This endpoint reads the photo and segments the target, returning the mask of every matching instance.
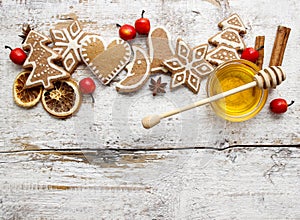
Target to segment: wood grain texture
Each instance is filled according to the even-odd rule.
[[[4,219],[300,219],[299,208],[299,168],[300,150],[295,148],[275,148],[233,148],[221,151],[209,150],[179,150],[146,152],[142,151],[131,152],[119,151],[90,151],[86,152],[74,151],[28,151],[0,154],[1,189],[0,217]]]
[[[10,62],[6,50],[1,50],[0,72],[0,87],[2,96],[0,113],[1,121],[2,146],[14,149],[21,149],[26,145],[36,145],[42,148],[76,148],[80,146],[97,147],[95,148],[113,146],[123,148],[134,146],[152,148],[156,146],[172,147],[177,146],[208,146],[228,140],[230,144],[299,144],[299,106],[296,99],[295,105],[290,109],[288,114],[277,116],[270,114],[267,104],[258,117],[243,123],[230,123],[218,119],[209,106],[202,107],[174,117],[162,122],[158,127],[150,131],[143,130],[140,120],[148,114],[164,112],[199,100],[206,96],[204,79],[199,95],[193,95],[185,88],[181,88],[173,92],[167,91],[166,95],[153,98],[147,84],[143,89],[130,95],[124,95],[116,93],[114,84],[110,87],[104,87],[97,81],[97,89],[94,95],[96,101],[93,106],[88,96],[84,98],[84,102],[79,112],[72,118],[64,121],[51,118],[40,105],[30,110],[19,109],[13,102],[11,89],[14,78],[21,69]],[[263,8],[269,8],[270,2],[227,2],[219,1],[220,7],[205,1],[198,3],[194,1],[156,1],[134,2],[135,7],[129,7],[128,1],[115,1],[108,3],[99,1],[93,2],[52,1],[48,2],[3,2],[1,8],[1,29],[5,30],[0,41],[1,45],[9,44],[13,47],[20,46],[21,41],[17,36],[21,30],[22,24],[28,22],[37,30],[49,35],[49,29],[63,22],[60,18],[67,15],[76,16],[82,21],[84,30],[90,32],[99,33],[108,41],[112,38],[117,36],[117,29],[114,23],[133,23],[142,9],[146,9],[146,16],[151,18],[152,26],[163,25],[169,30],[174,41],[179,35],[192,46],[201,43],[206,43],[208,38],[219,31],[217,24],[221,19],[233,12],[237,12],[242,18],[248,29],[248,33],[245,37],[246,44],[253,46],[255,36],[263,33],[266,37],[265,54],[265,60],[269,59],[278,24],[283,24],[293,29],[287,47],[284,62],[284,67],[288,76],[286,82],[271,93],[269,99],[281,96],[289,100],[299,97],[298,83],[299,79],[299,68],[298,61],[295,51],[299,51],[299,45],[298,40],[300,35],[296,25],[299,20],[297,14],[299,7],[298,1],[279,2],[268,10],[259,10]],[[83,64],[73,75],[74,79],[79,80],[87,76],[93,76]],[[131,43],[145,47],[146,37],[139,37]],[[170,78],[164,75],[163,81],[169,82]],[[282,13],[277,13],[276,8],[282,8]]]
[[[273,1],[223,0],[175,1],[151,0],[135,1],[131,0],[93,1],[86,0],[74,1],[69,0],[31,1],[0,1],[0,27],[2,31],[0,42],[2,48],[6,45],[21,47],[20,33],[23,23],[29,23],[37,30],[49,35],[49,28],[65,26],[62,18],[78,16],[85,31],[99,34],[108,42],[117,35],[116,23],[133,23],[144,9],[153,26],[162,25],[170,31],[173,40],[180,36],[192,46],[204,43],[219,31],[217,24],[220,20],[234,12],[239,14],[247,27],[248,32],[244,37],[247,46],[253,46],[256,35],[265,35],[265,63],[269,60],[278,24],[292,28],[282,67],[287,71],[287,80],[275,90],[271,90],[268,101],[278,97],[296,101],[285,115],[274,115],[269,112],[268,105],[254,119],[241,123],[230,123],[217,118],[208,105],[170,118],[151,130],[143,129],[140,120],[148,114],[164,112],[206,98],[205,79],[198,95],[194,95],[184,87],[172,92],[168,91],[164,96],[153,97],[147,83],[139,92],[127,95],[118,94],[115,90],[115,84],[106,88],[97,81],[97,89],[94,95],[96,101],[93,105],[89,96],[85,96],[80,111],[72,118],[65,120],[54,119],[45,112],[41,104],[30,110],[21,109],[13,102],[12,85],[15,77],[23,69],[9,61],[8,51],[0,49],[0,219],[300,219],[299,204],[300,171],[299,154],[300,133],[299,118],[299,93],[300,69],[299,60],[300,42],[299,18],[300,4],[299,0]],[[78,81],[93,74],[82,64],[72,76]],[[130,43],[146,49],[146,38],[140,36]],[[163,81],[169,83],[170,77],[163,75]],[[119,78],[126,76],[124,71]]]

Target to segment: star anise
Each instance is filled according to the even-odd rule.
[[[165,88],[167,84],[168,83],[162,83],[161,81],[161,77],[160,77],[156,80],[155,81],[152,77],[151,79],[149,87],[152,92],[153,96],[155,96],[159,93],[166,93]]]
[[[22,31],[22,35],[17,35],[23,39],[22,44],[23,44],[27,37],[30,31],[33,30],[30,26],[29,24],[23,24]]]

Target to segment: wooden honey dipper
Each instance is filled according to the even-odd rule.
[[[255,74],[252,82],[246,84],[232,89],[216,95],[206,98],[186,106],[181,108],[175,109],[171,111],[162,114],[156,115],[149,115],[142,119],[142,123],[143,127],[147,129],[151,128],[159,123],[161,119],[166,118],[179,113],[201,106],[218,100],[226,97],[257,86],[264,89],[271,88],[276,88],[276,86],[281,84],[286,78],[286,75],[280,66],[271,66],[259,71]]]

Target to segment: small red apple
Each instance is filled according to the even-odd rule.
[[[244,49],[241,55],[241,58],[249,61],[254,62],[252,63],[256,62],[259,56],[259,54],[258,50],[257,50],[252,47],[247,47],[249,48]]]
[[[295,102],[293,101],[289,104],[287,103],[285,99],[279,98],[276,99],[272,100],[270,104],[270,108],[273,113],[281,114],[282,113],[286,112],[289,106],[290,106]]]
[[[23,64],[27,58],[27,56],[25,52],[20,48],[18,48],[12,49],[11,47],[7,46],[5,46],[5,49],[10,49],[11,51],[9,56],[13,63],[17,64],[18,65],[23,65]]]
[[[131,25],[127,24],[122,25],[122,26],[117,24],[117,25],[119,28],[119,34],[120,38],[127,41],[127,40],[131,40],[135,38],[136,36],[136,32],[135,28]]]
[[[96,87],[95,83],[93,79],[89,77],[82,79],[79,83],[79,87],[81,92],[84,94],[90,94],[92,99],[93,104],[95,101],[93,95],[92,95],[96,88]]]
[[[144,14],[145,12],[143,9],[141,16],[141,18],[137,19],[135,23],[135,28],[137,33],[143,35],[147,35],[149,33],[151,25],[150,27],[150,20],[148,18],[144,18]]]

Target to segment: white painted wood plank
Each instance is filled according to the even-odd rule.
[[[170,31],[174,40],[180,36],[193,46],[200,43],[205,43],[209,37],[218,32],[217,23],[223,18],[233,12],[239,13],[248,28],[248,32],[245,36],[246,45],[252,46],[256,35],[266,35],[266,41],[265,49],[266,55],[265,64],[268,63],[276,31],[278,25],[285,25],[292,28],[284,60],[284,64],[288,77],[285,83],[270,93],[269,100],[279,96],[296,102],[286,115],[276,116],[269,113],[268,104],[256,118],[242,123],[232,123],[218,120],[208,105],[171,118],[162,122],[159,126],[149,131],[142,128],[140,121],[144,116],[150,113],[158,113],[188,104],[205,97],[205,82],[202,83],[202,88],[199,95],[193,95],[187,89],[183,88],[173,92],[167,91],[166,95],[153,98],[147,84],[143,89],[133,95],[125,95],[117,94],[113,85],[109,87],[105,87],[97,83],[98,88],[95,94],[96,103],[92,105],[89,97],[85,97],[82,107],[76,116],[67,120],[57,120],[49,116],[40,105],[30,110],[19,109],[13,102],[11,89],[14,78],[21,69],[10,62],[8,56],[8,51],[0,50],[0,88],[1,92],[0,109],[1,124],[0,129],[2,150],[9,149],[21,149],[28,144],[43,148],[114,147],[125,148],[133,146],[138,147],[171,147],[216,146],[226,140],[231,144],[299,144],[299,105],[297,99],[300,95],[298,86],[300,78],[299,74],[300,68],[298,58],[300,47],[299,41],[300,33],[298,26],[300,22],[298,14],[300,9],[300,2],[295,0],[273,2],[269,1],[164,1],[156,0],[152,1],[113,1],[109,3],[105,1],[84,1],[80,2],[68,1],[21,1],[1,1],[1,30],[5,30],[0,40],[0,45],[8,44],[14,47],[20,46],[20,40],[17,36],[24,22],[29,22],[37,30],[48,34],[49,28],[54,27],[57,22],[61,22],[57,18],[63,14],[75,13],[83,23],[86,31],[99,33],[108,41],[117,35],[117,29],[114,23],[133,23],[139,16],[142,9],[146,9],[146,14],[151,20],[153,26],[160,25],[165,25]],[[92,76],[89,70],[82,65],[73,76],[78,80],[86,76]],[[139,38],[131,43],[145,45],[145,38]],[[170,77],[164,76],[163,80],[168,82]]]
[[[84,153],[90,164],[82,156],[82,152],[54,151],[27,151],[12,153],[0,154],[0,186],[0,219],[156,219],[300,219],[299,205],[300,167],[299,168],[300,150],[295,148],[273,148],[235,148],[222,151],[210,150],[183,150],[143,152],[122,152],[102,151],[98,153],[91,151]]]

